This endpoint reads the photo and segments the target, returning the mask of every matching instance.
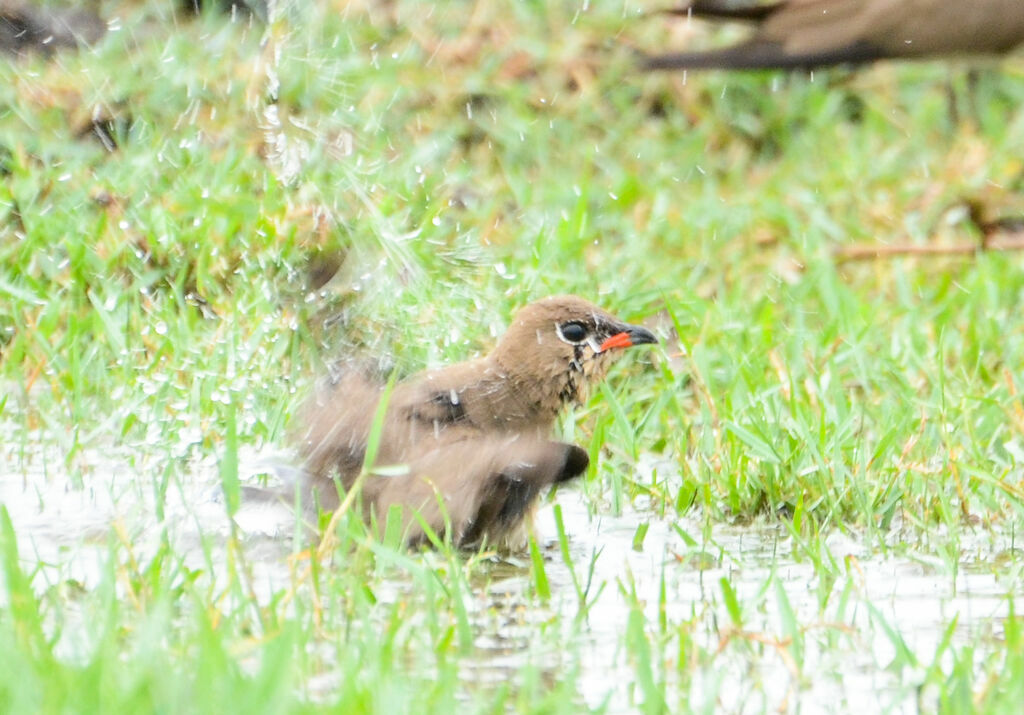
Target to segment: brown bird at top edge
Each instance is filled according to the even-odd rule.
[[[39,3],[20,0],[0,0],[0,52],[15,55],[23,55],[33,51],[48,55],[59,48],[73,48],[83,44],[90,45],[100,40],[107,32],[107,25],[92,9],[75,7],[67,9],[41,7]]]
[[[400,465],[386,475],[368,475],[360,493],[366,519],[382,525],[393,505],[401,507],[406,544],[414,545],[428,540],[420,520],[441,537],[449,524],[451,542],[462,548],[486,543],[501,548],[518,548],[526,540],[524,526],[543,488],[580,476],[590,463],[587,453],[577,446],[549,439],[561,407],[587,400],[588,388],[599,382],[625,347],[658,342],[655,336],[643,327],[627,324],[579,297],[561,296],[543,299],[522,308],[495,348],[485,357],[424,372],[394,386],[388,401],[375,465]],[[324,510],[338,508],[339,487],[348,490],[361,472],[373,418],[384,391],[382,383],[355,369],[343,370],[330,387],[314,395],[298,414],[303,431],[297,435],[315,497]]]
[[[645,58],[642,65],[648,70],[721,68],[739,70],[774,69],[807,69],[844,64],[862,64],[887,59],[913,59],[965,55],[1001,55],[1024,43],[1024,0],[783,0],[766,4],[738,3],[727,0],[698,0],[671,13],[704,18],[747,21],[755,24],[754,35],[740,44],[715,50],[658,55]]]

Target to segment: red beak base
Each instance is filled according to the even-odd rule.
[[[623,348],[632,346],[633,344],[630,334],[627,332],[620,332],[604,340],[600,346],[600,351],[603,352],[609,349],[616,348]]]

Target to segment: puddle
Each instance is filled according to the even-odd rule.
[[[730,712],[757,711],[787,703],[816,711],[875,711],[882,701],[899,710],[917,711],[917,694],[903,675],[883,669],[896,655],[894,644],[871,614],[870,607],[896,629],[911,652],[928,666],[950,621],[957,619],[954,642],[996,635],[1009,611],[1006,594],[1015,590],[990,573],[961,570],[955,581],[945,567],[906,557],[873,555],[868,547],[840,534],[828,540],[828,548],[840,568],[827,599],[818,595],[822,576],[810,561],[794,559],[789,533],[781,525],[713,526],[708,543],[698,543],[704,525],[694,519],[675,522],[699,544],[689,548],[667,522],[653,518],[640,553],[632,548],[637,524],[651,517],[633,512],[618,517],[590,516],[580,494],[564,491],[558,496],[576,563],[586,563],[597,550],[594,581],[609,583],[590,611],[585,637],[591,642],[585,662],[590,706],[600,706],[617,677],[609,677],[609,658],[621,644],[631,603],[618,586],[626,578],[642,604],[647,625],[658,623],[662,582],[664,578],[666,622],[692,625],[690,636],[699,647],[718,655],[707,671],[697,669],[687,690],[693,704],[708,700]],[[780,603],[775,590],[780,585],[802,629],[803,669],[788,662],[778,641],[787,640]],[[732,626],[720,588],[723,578],[730,584],[746,616],[741,632]],[[560,557],[554,558],[547,573],[560,591],[573,593],[572,581]],[[611,709],[625,711],[635,708],[627,688],[612,686]],[[730,638],[762,646],[754,659],[745,647],[729,656]],[[986,533],[976,546],[998,550]],[[612,662],[628,674],[623,653]],[[845,609],[838,608],[844,589],[849,589]],[[693,568],[692,562],[702,563],[704,570]],[[752,664],[759,672],[755,678],[750,671]],[[719,561],[709,567],[709,556]]]
[[[470,693],[515,682],[525,663],[539,669],[543,682],[558,682],[560,674],[572,669],[583,704],[613,712],[633,712],[642,700],[635,647],[628,646],[638,622],[653,654],[655,674],[676,704],[738,712],[772,709],[836,712],[858,710],[918,711],[919,685],[954,618],[953,643],[997,651],[1010,595],[1020,591],[1019,570],[997,572],[996,559],[1016,554],[1012,537],[981,530],[960,536],[959,553],[970,555],[955,570],[935,557],[899,545],[899,532],[892,532],[892,549],[881,555],[857,537],[836,533],[826,539],[828,567],[820,569],[794,551],[794,541],[781,524],[712,525],[704,542],[705,525],[695,518],[677,519],[675,525],[697,544],[688,544],[670,522],[635,510],[613,517],[602,508],[592,514],[580,489],[563,489],[557,494],[577,580],[590,585],[586,615],[581,615],[576,586],[559,548],[553,506],[547,503],[538,514],[537,527],[552,595],[548,603],[540,605],[534,595],[528,558],[489,565],[483,578],[475,578],[469,606],[475,650],[459,669]],[[113,533],[128,543],[140,562],[159,547],[160,525],[154,488],[136,475],[162,473],[167,455],[146,457],[115,450],[79,454],[81,488],[67,488],[61,460],[41,452],[26,454],[23,446],[3,446],[0,499],[10,512],[26,565],[41,564],[38,588],[73,579],[87,589],[100,582]],[[205,543],[225,543],[231,528],[219,499],[216,465],[211,460],[190,468],[191,484],[168,487],[163,507],[174,549],[196,568],[206,567]],[[293,551],[294,522],[286,508],[273,504],[248,505],[237,515],[258,599],[267,601],[293,583],[288,557]],[[411,583],[375,584],[375,595],[384,602],[404,597]],[[306,690],[328,698],[334,679],[329,672],[315,675]],[[241,454],[243,476],[263,471],[261,453]],[[903,645],[918,661],[916,668],[888,668]],[[727,582],[744,617],[736,627],[722,585]],[[785,603],[798,627],[799,663],[794,656]],[[650,523],[640,549],[633,548],[637,525]],[[938,662],[950,666],[948,651]]]

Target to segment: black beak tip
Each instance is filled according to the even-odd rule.
[[[656,344],[659,342],[656,336],[650,331],[645,328],[638,326],[629,326],[625,332],[629,335],[632,345],[649,344]]]

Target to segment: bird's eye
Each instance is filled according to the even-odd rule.
[[[578,322],[567,322],[559,326],[560,332],[564,340],[571,343],[579,343],[585,340],[587,333],[586,327],[582,324]]]

